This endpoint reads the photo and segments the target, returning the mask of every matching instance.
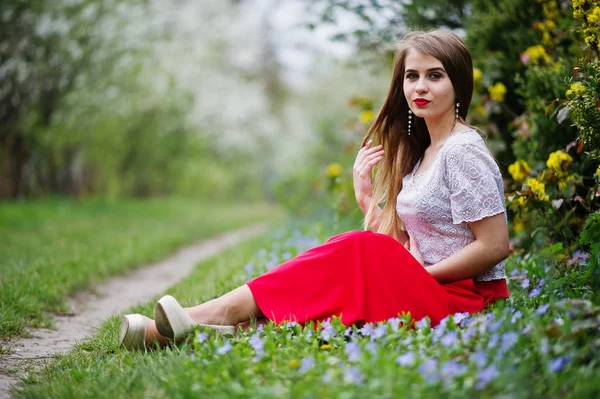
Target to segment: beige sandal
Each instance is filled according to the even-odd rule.
[[[147,322],[149,318],[140,314],[130,314],[122,316],[120,330],[119,345],[131,351],[144,349],[146,348],[145,339]]]
[[[181,306],[175,298],[167,294],[159,300],[156,304],[154,312],[155,320],[157,328],[161,335],[165,336],[175,341],[185,337],[191,333],[196,326],[207,328],[214,330],[218,333],[224,335],[235,335],[235,326],[227,325],[204,325],[193,320]]]

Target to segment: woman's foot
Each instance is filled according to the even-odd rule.
[[[216,325],[202,324],[192,319],[186,311],[181,306],[173,296],[166,295],[157,302],[154,313],[155,317],[156,327],[159,333],[164,336],[176,341],[184,338],[192,332],[196,326],[204,327],[214,330],[219,334],[234,335],[236,330],[234,325]]]

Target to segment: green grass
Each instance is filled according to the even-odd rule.
[[[68,294],[126,270],[167,256],[179,246],[252,223],[276,221],[282,214],[277,209],[263,204],[229,204],[181,199],[125,200],[113,201],[93,200],[80,202],[55,198],[50,200],[14,203],[0,203],[0,339],[25,334],[25,326],[51,326],[51,319],[47,312],[67,311],[63,298]]]
[[[515,258],[509,267],[518,279],[511,280],[512,300],[483,314],[469,317],[458,327],[451,317],[444,326],[431,329],[425,324],[416,329],[394,328],[394,323],[383,323],[381,329],[359,331],[355,326],[349,330],[334,319],[330,326],[267,325],[264,331],[250,331],[232,338],[192,336],[189,342],[172,348],[132,353],[117,348],[118,317],[111,318],[91,340],[79,345],[72,353],[56,357],[48,367],[30,377],[13,392],[17,398],[178,398],[191,397],[214,398],[368,398],[493,397],[516,398],[591,398],[600,396],[598,351],[600,347],[600,309],[585,298],[590,296],[589,288],[578,279],[582,272],[576,266],[565,276],[544,283],[540,277],[544,271],[536,256]],[[185,305],[192,305],[211,298],[245,282],[249,272],[255,276],[267,265],[271,265],[326,237],[322,224],[314,225],[320,233],[301,234],[296,228],[251,241],[199,265],[191,277],[169,291]],[[151,316],[153,303],[149,303],[132,310]]]

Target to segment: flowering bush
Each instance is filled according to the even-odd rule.
[[[582,66],[576,69],[576,78],[569,79],[570,86],[566,93],[567,100],[565,105],[569,112],[569,118],[579,130],[579,136],[583,141],[588,152],[596,159],[600,158],[600,65],[597,59],[588,63],[581,61]]]
[[[574,148],[576,143],[572,144],[568,150],[559,150],[551,153],[545,164],[545,168],[535,171],[523,160],[519,160],[508,167],[513,181],[508,182],[507,200],[509,208],[514,214],[513,229],[516,236],[514,244],[531,249],[547,247],[557,244],[554,262],[564,268],[579,246],[579,235],[588,214],[600,209],[600,175],[586,176],[578,172],[590,170],[586,165],[590,160],[582,154],[574,154],[578,161],[577,168],[573,167],[575,158],[567,152]]]

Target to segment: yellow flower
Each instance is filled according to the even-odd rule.
[[[559,150],[550,154],[550,155],[546,163],[547,166],[552,170],[559,176],[563,176],[565,173],[564,171],[567,169],[573,160],[572,156],[563,151]]]
[[[338,163],[331,163],[327,168],[326,173],[328,177],[333,178],[339,177],[342,173],[343,171],[343,167]]]
[[[587,16],[587,20],[589,24],[598,24],[600,21],[600,6],[596,6]]]
[[[596,175],[596,176],[600,177],[600,165],[599,165],[595,173]]]
[[[290,359],[287,364],[289,368],[299,368],[301,364],[299,360],[297,359]]]
[[[535,195],[535,198],[542,201],[547,201],[549,200],[549,196],[545,194],[545,185],[534,178],[527,178],[525,182],[525,183]]]
[[[551,58],[546,52],[545,48],[541,45],[536,45],[527,48],[524,52],[529,58],[530,61],[534,63],[541,61],[548,63],[551,62]]]
[[[324,344],[320,346],[320,349],[328,350],[333,348],[333,346],[329,344]]]
[[[500,102],[504,101],[504,97],[507,91],[507,90],[504,84],[500,82],[499,82],[494,85],[488,88],[488,92],[489,92],[491,98],[496,101]]]
[[[479,115],[484,116],[486,115],[486,111],[485,107],[481,105],[476,105],[478,106],[475,106],[473,111],[474,113]]]
[[[371,122],[374,116],[374,112],[369,110],[362,112],[359,117],[360,121],[364,124]]]
[[[576,180],[576,175],[574,174],[572,174],[563,179],[560,179],[558,183],[558,186],[560,190],[565,190],[563,189],[567,188],[568,184],[573,181]]]
[[[519,232],[523,231],[524,227],[524,223],[520,221],[518,221],[513,223],[513,230],[515,233],[519,233]],[[520,197],[520,199],[522,198],[524,197]]]
[[[576,96],[580,96],[585,93],[586,89],[584,85],[580,82],[574,82],[576,83],[571,84],[570,88],[566,93],[567,97]]]
[[[474,68],[473,71],[473,79],[475,84],[479,84],[481,82],[482,78],[482,71],[479,69],[478,68]]]
[[[527,201],[527,197],[525,196],[521,196],[514,200],[514,203],[515,201],[517,207],[522,208],[524,208],[526,205]]]
[[[518,182],[524,180],[527,176],[530,171],[530,168],[526,161],[522,160],[518,160],[509,166],[508,170],[514,180]]]

